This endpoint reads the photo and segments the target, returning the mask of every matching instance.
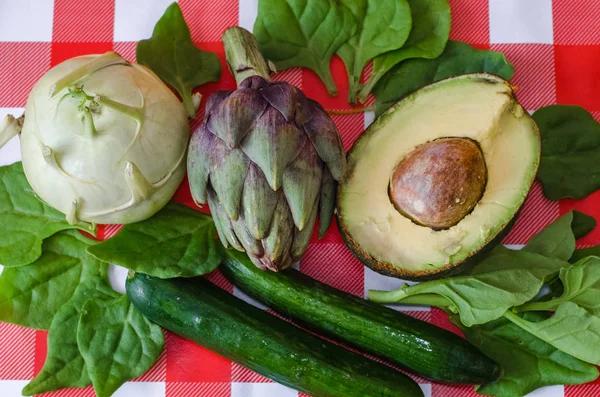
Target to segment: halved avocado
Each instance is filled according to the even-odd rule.
[[[538,129],[534,121],[516,100],[512,86],[500,77],[488,74],[469,74],[441,81],[420,89],[397,103],[380,116],[357,140],[348,155],[348,174],[339,186],[337,207],[339,228],[347,245],[362,262],[377,272],[410,280],[433,279],[466,270],[481,253],[490,249],[508,232],[533,183],[540,161],[541,144]]]

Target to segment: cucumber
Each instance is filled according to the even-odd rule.
[[[193,341],[219,354],[277,382],[315,396],[363,397],[368,396],[423,397],[423,392],[412,379],[400,372],[319,338],[239,299],[202,278],[184,279],[160,279],[142,274],[135,274],[127,279],[127,293],[132,303],[152,321],[175,333]]]
[[[377,355],[426,378],[445,383],[476,384],[485,384],[499,379],[503,372],[500,366],[466,341],[453,333],[383,306],[343,292],[317,281],[293,269],[277,273],[264,271],[255,267],[243,253],[228,252],[228,257],[219,268],[226,278],[249,295],[282,314],[298,321],[310,328],[360,349]]]

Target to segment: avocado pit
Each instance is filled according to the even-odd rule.
[[[389,188],[390,199],[397,211],[417,224],[436,230],[448,229],[458,223],[471,212],[483,195],[487,180],[487,171],[484,157],[480,147],[474,140],[467,138],[448,137],[434,140],[418,146],[400,161],[392,173]]]

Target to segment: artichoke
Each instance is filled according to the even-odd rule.
[[[208,202],[221,240],[224,245],[247,253],[257,267],[276,271],[288,267],[306,252],[318,214],[320,238],[327,231],[334,212],[336,187],[345,172],[345,156],[338,130],[323,108],[316,102],[307,98],[299,89],[285,82],[270,82],[269,67],[260,54],[255,38],[246,30],[235,27],[227,30],[223,36],[228,64],[238,83],[238,90],[216,92],[207,101],[204,121],[192,137],[188,154],[188,173],[192,196],[199,206]]]

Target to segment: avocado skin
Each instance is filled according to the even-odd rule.
[[[434,270],[429,272],[421,271],[406,272],[387,264],[381,263],[360,249],[359,245],[352,239],[346,231],[343,225],[336,217],[338,228],[344,242],[356,258],[369,268],[378,273],[391,277],[400,278],[406,280],[420,282],[434,280],[457,275],[469,271],[506,237],[515,224],[522,209],[524,203],[508,224],[487,244],[483,248],[461,262]]]

